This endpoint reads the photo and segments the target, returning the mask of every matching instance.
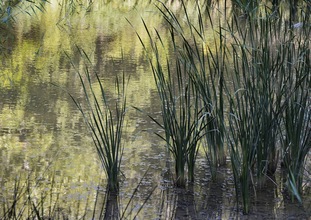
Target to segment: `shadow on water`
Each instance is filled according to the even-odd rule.
[[[243,216],[236,207],[234,191],[233,176],[230,168],[221,169],[214,182],[200,176],[195,185],[190,185],[185,189],[174,188],[170,159],[166,159],[166,166],[161,174],[161,186],[157,188],[156,193],[150,197],[156,188],[152,188],[157,178],[157,173],[144,182],[128,184],[118,193],[109,193],[105,188],[97,189],[96,194],[96,207],[87,207],[94,204],[85,201],[79,194],[86,192],[93,196],[93,191],[83,186],[82,182],[88,183],[94,177],[87,177],[82,170],[87,174],[95,170],[94,176],[98,176],[97,166],[90,167],[81,156],[87,151],[82,148],[88,144],[80,141],[85,139],[81,120],[73,110],[73,104],[61,96],[61,92],[55,92],[45,83],[36,83],[35,79],[27,76],[34,76],[35,71],[39,71],[41,67],[29,68],[35,65],[23,62],[29,66],[22,72],[29,69],[29,74],[25,74],[19,78],[15,76],[22,86],[0,88],[0,95],[1,125],[0,132],[0,164],[1,208],[5,206],[8,212],[0,213],[0,219],[12,210],[12,215],[26,204],[30,204],[30,209],[42,210],[46,207],[55,207],[55,212],[29,213],[29,219],[48,216],[49,219],[60,219],[54,216],[63,216],[63,220],[74,215],[76,220],[79,213],[85,216],[84,210],[91,210],[94,219],[126,219],[129,214],[131,219],[139,214],[139,219],[308,219],[311,214],[310,196],[310,189],[307,193],[306,208],[292,201],[285,190],[286,184],[282,178],[271,179],[254,192],[251,188],[252,196],[251,210],[249,216]],[[89,42],[94,42],[95,47],[96,69],[110,77],[120,68],[119,60],[106,57],[105,53],[117,47],[118,35],[109,33],[105,35],[101,34]],[[3,42],[1,53],[7,49],[13,52],[15,47],[19,49],[14,34],[20,32],[14,30],[15,26],[6,26],[0,23],[0,37]],[[145,164],[151,163],[158,169],[164,150],[152,147],[151,152],[159,156],[154,159],[150,158],[151,153],[142,150],[137,153],[135,145],[135,150],[130,149],[139,155],[139,159],[133,158],[134,164],[143,164],[141,170],[145,170]],[[43,167],[51,161],[52,148],[54,153],[54,145],[63,152],[59,159],[66,165],[55,166],[58,182],[48,175],[41,175]],[[133,97],[140,97],[134,101],[149,100],[141,93],[150,94],[139,89],[148,84],[150,78],[143,78],[137,72],[136,76],[138,89],[133,87]],[[41,40],[40,28],[31,27],[20,42],[29,43]],[[147,62],[141,58],[129,60],[127,71],[135,73],[140,67],[145,76],[147,71],[138,65],[140,61],[145,67]],[[38,178],[25,177],[25,184],[23,179],[14,179],[13,174],[23,173],[34,168],[38,173]],[[290,23],[297,24],[297,1],[291,1],[292,18],[288,18]],[[11,117],[11,112],[15,113],[12,122],[22,121],[21,125],[13,126],[6,123],[6,119]],[[13,196],[21,194],[26,197],[21,197],[17,200],[5,198],[7,188],[9,193],[13,191]],[[158,110],[158,103],[151,94],[150,104],[147,108]],[[75,87],[75,80],[71,78],[64,78],[67,87]],[[306,20],[308,22],[311,9],[311,1],[305,1],[307,5]],[[277,11],[280,7],[280,0],[273,0],[273,10]],[[61,71],[69,64],[60,55]],[[136,186],[132,197],[126,193]],[[146,129],[153,130],[152,125],[145,123]],[[136,43],[130,43],[131,54]],[[135,209],[127,208],[130,201]],[[131,129],[139,130],[143,124],[137,126]],[[241,19],[239,23],[244,27],[245,20]],[[213,0],[207,0],[206,5],[212,4]],[[206,174],[208,169],[197,170]],[[51,73],[55,69],[51,69],[47,77],[52,77]],[[77,166],[84,160],[83,168]],[[124,199],[122,191],[129,196]],[[93,154],[89,153],[87,158],[92,158]],[[18,103],[28,103],[20,107]],[[18,63],[17,67],[22,68],[22,64]],[[75,207],[80,202],[85,204]],[[33,192],[30,199],[29,190]],[[153,213],[153,209],[157,209],[157,213]],[[45,63],[44,66],[54,66]],[[67,140],[71,135],[73,140]],[[127,169],[133,171],[133,166]],[[157,140],[150,140],[158,144]],[[81,91],[78,86],[77,93]],[[28,53],[23,55],[28,58]],[[154,89],[149,93],[154,94]],[[32,46],[38,46],[40,42]],[[132,165],[126,162],[126,166]],[[39,33],[34,36],[33,32]],[[37,63],[44,63],[39,60]],[[77,55],[77,64],[79,60]]]
[[[177,199],[176,208],[175,219],[197,219],[196,206],[194,195],[194,189],[192,184],[190,185],[189,185],[187,190],[177,189]]]
[[[115,220],[120,219],[119,202],[119,194],[116,192],[109,192],[107,191],[106,193],[100,192],[100,191],[99,187],[97,191],[96,203],[95,208],[93,214],[93,219],[108,219]]]
[[[196,204],[194,197],[194,193],[193,186],[189,186],[187,189],[183,188],[178,188],[168,187],[165,189],[161,191],[160,203],[160,207],[158,211],[158,215],[159,219],[197,219]]]
[[[104,217],[104,219],[119,219],[120,216],[119,215],[118,197],[118,194],[116,193],[108,193],[107,199],[106,202],[106,209]]]
[[[147,175],[148,173],[148,168],[145,173],[136,185],[133,191],[129,194],[124,192],[121,186],[120,191],[114,192],[110,191],[107,185],[106,188],[102,188],[98,185],[92,219],[116,220],[121,219],[136,219],[144,208],[147,202],[149,202],[152,195],[157,188],[157,185],[146,186],[145,183],[149,181]],[[122,183],[126,185],[125,181],[127,182],[131,180],[126,180]]]
[[[196,219],[196,205],[194,195],[194,188],[193,184],[189,183],[189,185],[185,188],[175,187],[174,179],[173,174],[171,170],[171,163],[169,159],[169,154],[167,151],[165,169],[162,173],[162,177],[160,189],[161,189],[161,194],[160,194],[158,214],[159,219]]]
[[[221,167],[218,172],[217,178],[213,181],[208,178],[207,180],[201,177],[198,184],[190,185],[189,183],[185,189],[174,187],[173,178],[169,172],[163,174],[160,188],[161,192],[158,198],[157,206],[159,207],[157,213],[158,219],[239,219],[243,220],[250,219],[309,219],[310,214],[310,206],[303,206],[291,201],[288,195],[285,191],[286,187],[282,181],[283,177],[279,176],[275,177],[265,177],[268,179],[255,190],[251,185],[251,209],[248,215],[243,215],[242,203],[237,206],[236,201],[233,177],[230,168],[226,167]],[[311,203],[306,200],[306,204]]]
[[[117,192],[113,192],[109,191],[108,186],[104,187],[98,186],[96,191],[96,195],[94,207],[93,212],[92,219],[120,219],[119,204],[119,193]]]
[[[222,186],[224,182],[224,178],[222,178],[219,174],[216,180],[217,181],[212,181],[208,186],[208,188],[205,196],[204,197],[203,201],[206,201],[202,204],[202,208],[203,208],[207,210],[206,212],[201,212],[201,217],[204,217],[208,219],[214,219],[218,218],[222,216],[222,208],[223,194],[221,191],[221,186]]]
[[[203,179],[205,178],[200,178],[200,185],[188,183],[187,188],[175,188],[173,180],[172,173],[169,172],[169,167],[167,170],[162,176],[161,193],[159,200],[160,201],[158,213],[159,219],[227,219],[227,217],[236,215],[236,211],[231,208],[228,213],[228,207],[234,207],[235,203],[233,194],[234,186],[231,180],[232,176],[230,176],[224,167],[222,170],[214,181]],[[167,161],[167,168],[169,166]]]
[[[265,181],[264,185],[259,188],[254,196],[255,197],[253,201],[253,212],[254,214],[258,214],[265,213],[266,216],[272,216],[274,215],[275,203],[277,203],[276,198],[280,197],[278,196],[279,192],[277,187],[275,178],[273,177],[269,177],[268,181]]]

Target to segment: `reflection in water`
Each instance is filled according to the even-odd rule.
[[[95,202],[95,206],[93,214],[92,219],[111,219],[116,220],[120,219],[119,201],[119,197],[118,193],[114,193],[107,191],[107,186],[105,191],[102,191],[98,186],[97,193]]]
[[[278,190],[275,183],[275,178],[273,178],[273,179],[269,177],[270,178],[266,181],[265,181],[264,185],[259,188],[259,190],[257,190],[256,195],[253,201],[254,201],[253,208],[253,212],[256,213],[260,214],[260,213],[264,212],[269,216],[276,216],[275,209],[274,200],[278,198],[279,197],[278,192]]]
[[[109,219],[117,220],[120,219],[119,213],[118,200],[118,195],[115,193],[108,193],[106,203],[104,219],[106,220]]]
[[[78,78],[66,54],[71,58],[76,65],[82,67],[82,60],[76,49],[76,44],[85,50],[94,65],[94,71],[98,72],[110,91],[114,88],[114,76],[124,70],[132,77],[127,91],[128,103],[155,117],[159,114],[159,105],[157,92],[145,53],[131,26],[127,23],[126,18],[131,22],[144,41],[148,39],[141,21],[142,16],[149,26],[155,27],[160,31],[169,34],[160,15],[154,6],[147,1],[111,1],[107,3],[96,1],[84,8],[77,5],[71,11],[58,6],[60,2],[70,2],[53,0],[46,4],[44,13],[31,14],[19,13],[13,26],[0,26],[0,40],[6,39],[1,47],[0,88],[0,206],[9,210],[14,199],[15,186],[28,186],[31,191],[32,204],[26,199],[16,203],[16,211],[21,210],[26,203],[30,211],[34,203],[40,210],[40,216],[60,216],[71,219],[98,217],[115,218],[123,211],[139,181],[150,165],[150,170],[133,198],[131,210],[136,211],[145,203],[139,215],[140,219],[169,219],[173,218],[186,219],[190,218],[197,219],[225,219],[240,217],[235,209],[232,174],[225,169],[215,182],[210,182],[210,177],[206,175],[207,167],[198,164],[197,182],[185,191],[175,190],[171,171],[172,167],[163,143],[153,133],[159,129],[146,115],[129,108],[127,114],[127,135],[122,166],[124,176],[119,195],[106,195],[105,190],[97,190],[97,184],[105,179],[82,118],[71,99],[59,87],[66,89],[76,97],[82,97],[83,93]],[[257,217],[273,216],[283,218],[286,209],[303,219],[307,214],[288,202],[281,204],[277,200],[278,208],[273,205],[280,193],[275,196],[276,187],[272,185],[257,194],[257,199],[253,210]],[[181,2],[169,1],[175,12],[181,11]],[[218,2],[207,1],[207,5],[212,5],[217,12]],[[169,37],[162,37],[163,44],[168,46]],[[195,8],[192,1],[186,1],[190,9]],[[153,185],[162,184],[153,192]],[[274,7],[279,7],[279,1],[274,1]],[[25,194],[27,188],[19,188]],[[198,161],[205,159],[200,154]],[[40,198],[44,198],[44,203],[40,204]],[[209,27],[211,37],[214,31]],[[97,202],[94,212],[95,198]]]
[[[177,197],[176,208],[175,219],[195,219],[197,218],[196,207],[194,196],[193,186],[191,185],[189,185],[187,191],[182,190],[177,192]]]

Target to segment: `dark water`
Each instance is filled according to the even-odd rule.
[[[139,32],[144,41],[148,39],[141,21],[141,16],[150,27],[155,27],[164,32],[168,32],[163,25],[163,19],[153,4],[142,1],[137,4],[116,1],[109,3],[94,2],[92,6],[87,7],[76,4],[69,7],[59,7],[67,1],[53,0],[46,4],[44,13],[37,10],[35,14],[27,8],[21,9],[17,15],[12,32],[14,36],[1,54],[0,77],[0,182],[1,188],[0,201],[3,208],[12,202],[15,183],[20,183],[18,189],[23,192],[28,186],[32,200],[37,202],[44,197],[45,213],[51,205],[56,204],[56,209],[61,215],[76,219],[86,213],[89,220],[93,215],[94,203],[97,196],[96,217],[100,213],[106,194],[105,187],[105,177],[81,115],[65,90],[82,100],[83,94],[78,77],[71,62],[82,69],[83,60],[78,53],[77,46],[84,49],[94,65],[94,70],[100,74],[107,89],[112,91],[114,87],[114,76],[124,71],[131,76],[127,91],[128,103],[156,117],[159,113],[159,102],[151,71],[141,44],[134,32]],[[173,167],[167,155],[164,145],[154,133],[160,129],[146,115],[129,107],[126,120],[125,146],[122,167],[123,174],[118,205],[120,212],[124,211],[136,187],[140,186],[126,212],[126,218],[134,218],[139,211],[138,219],[277,219],[308,219],[310,212],[310,200],[304,208],[292,202],[282,194],[284,187],[280,176],[276,181],[277,186],[270,181],[254,198],[250,216],[244,216],[236,206],[232,174],[229,168],[220,169],[217,181],[212,182],[203,152],[199,152],[195,184],[184,190],[173,188]],[[169,4],[171,8],[177,12],[181,10],[179,2]],[[20,203],[18,209],[22,209],[24,203]],[[189,8],[193,8],[193,4],[189,3]]]

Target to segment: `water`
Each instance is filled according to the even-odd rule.
[[[78,77],[71,63],[82,69],[83,59],[79,54],[77,47],[84,49],[94,65],[94,70],[100,74],[108,91],[114,90],[114,76],[124,71],[131,77],[127,90],[127,98],[129,104],[157,117],[160,104],[150,68],[144,51],[135,33],[136,30],[144,40],[148,39],[141,20],[141,16],[149,25],[169,34],[165,28],[163,20],[154,5],[143,1],[136,5],[130,1],[126,3],[117,1],[109,3],[101,3],[95,2],[89,7],[76,4],[65,7],[60,7],[57,0],[51,0],[43,13],[37,10],[35,15],[30,9],[30,16],[26,13],[29,9],[21,9],[16,17],[13,30],[14,38],[1,55],[0,76],[0,164],[1,206],[7,209],[14,195],[14,187],[25,193],[29,188],[31,200],[36,204],[43,198],[46,214],[49,206],[55,207],[54,212],[75,219],[85,213],[87,219],[92,218],[96,193],[99,193],[97,201],[102,205],[105,195],[105,177],[83,119],[67,92],[83,101],[83,94]],[[246,218],[236,208],[232,175],[229,168],[221,168],[217,182],[211,181],[205,159],[200,153],[197,164],[196,183],[185,191],[174,189],[171,174],[173,168],[166,156],[164,145],[154,133],[159,130],[158,126],[149,119],[146,114],[140,113],[133,108],[129,107],[126,120],[125,147],[122,165],[123,178],[121,182],[119,210],[124,210],[135,189],[139,185],[138,191],[135,195],[128,209],[129,218],[133,218],[143,203],[147,200],[137,219],[168,219],[174,216],[178,219],[215,219]],[[292,218],[307,219],[307,213],[303,208],[289,202],[283,196],[280,188],[272,185],[263,190],[256,201],[250,218]],[[176,11],[181,10],[180,5],[176,2],[170,6]],[[95,216],[99,215],[101,205],[97,205]],[[19,205],[18,210],[22,210],[23,204],[29,204],[27,200]],[[150,198],[147,196],[156,187]],[[194,6],[189,2],[189,9]],[[31,209],[25,209],[24,214]]]

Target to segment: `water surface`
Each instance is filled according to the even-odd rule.
[[[147,201],[139,215],[139,219],[168,219],[174,216],[179,219],[217,219],[246,218],[236,209],[232,175],[230,169],[222,168],[216,182],[211,181],[206,160],[200,153],[198,160],[195,184],[185,191],[174,189],[170,173],[172,166],[163,143],[154,133],[160,130],[158,126],[149,119],[146,113],[158,117],[160,104],[150,68],[143,48],[135,33],[136,30],[144,40],[148,39],[141,18],[145,20],[149,27],[154,27],[166,34],[170,33],[165,27],[163,19],[154,4],[142,1],[135,4],[130,1],[122,4],[117,1],[106,3],[95,2],[91,5],[71,5],[67,7],[61,7],[66,1],[51,0],[45,7],[45,12],[19,13],[16,17],[11,44],[1,54],[0,77],[0,170],[1,200],[3,207],[11,200],[16,183],[20,183],[20,187],[29,186],[31,190],[31,197],[37,201],[49,194],[44,200],[47,207],[56,201],[57,209],[73,220],[87,212],[87,220],[93,215],[94,203],[97,194],[98,202],[102,204],[105,196],[105,176],[102,170],[90,137],[82,117],[67,92],[69,92],[83,102],[83,93],[78,76],[73,65],[82,71],[85,60],[78,51],[78,47],[84,50],[93,64],[93,71],[99,73],[107,90],[113,92],[115,76],[123,72],[131,78],[127,90],[128,107],[122,166],[123,177],[121,183],[119,208],[123,211],[139,182],[143,180],[131,204],[130,218],[134,217],[154,186],[155,190]],[[279,187],[272,185],[260,192],[252,213],[253,217],[275,218],[292,217],[304,219],[307,215],[303,208],[289,202],[283,197]],[[168,5],[175,11],[181,10],[180,5],[177,1]],[[132,106],[142,109],[146,114],[136,111]],[[189,3],[188,8],[194,8],[193,4]],[[170,39],[168,35],[165,39],[164,44]],[[95,210],[100,213],[100,205]]]

